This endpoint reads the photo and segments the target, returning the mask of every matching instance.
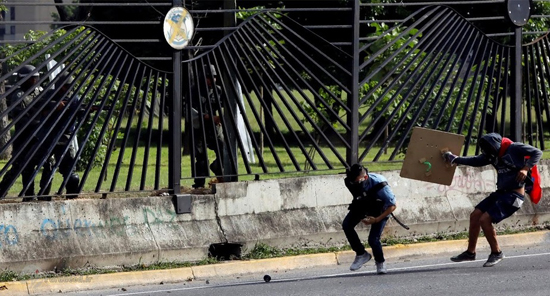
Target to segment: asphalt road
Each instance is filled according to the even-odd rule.
[[[271,275],[271,280],[268,284],[263,280],[264,274],[256,274],[238,277],[217,278],[183,282],[175,284],[123,287],[117,289],[71,293],[69,295],[100,295],[104,296],[153,295],[157,296],[170,295],[228,295],[235,296],[278,295],[298,295],[302,296],[321,295],[385,295],[427,296],[432,295],[459,296],[476,295],[499,296],[512,295],[516,296],[527,295],[531,296],[550,295],[550,249],[546,245],[528,248],[504,250],[506,258],[496,266],[487,268],[482,266],[488,256],[487,252],[478,253],[478,260],[472,262],[454,263],[449,260],[449,256],[437,256],[412,260],[388,261],[388,275],[377,275],[372,260],[357,272],[350,272],[347,265],[327,268],[320,268],[290,271]],[[52,295],[62,295],[60,292]]]

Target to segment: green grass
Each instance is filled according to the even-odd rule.
[[[318,175],[335,174],[343,172],[345,168],[341,161],[346,159],[346,149],[342,145],[332,150],[326,145],[322,146],[322,150],[328,160],[324,161],[318,151],[312,152],[312,146],[304,141],[305,150],[299,149],[297,143],[290,142],[288,150],[279,143],[272,150],[266,145],[262,154],[265,164],[265,170],[259,164],[259,158],[255,154],[256,164],[250,164],[250,172],[246,169],[241,153],[237,152],[239,180],[253,180],[258,176],[262,179],[270,179]],[[111,158],[101,187],[98,192],[108,192],[113,191],[119,193],[127,192],[123,196],[135,195],[140,192],[149,193],[154,190],[157,149],[153,146],[146,157],[144,146],[139,146],[136,151],[136,161],[134,169],[130,171],[129,165],[133,148],[126,148],[121,164],[117,179],[114,178],[118,157],[122,149],[116,149]],[[297,104],[291,102],[289,93],[282,92],[282,97],[275,96],[276,104],[281,106],[281,111],[289,120],[289,126],[285,125],[282,117],[277,110],[274,116],[276,125],[281,127],[280,131],[285,134],[285,140],[290,141],[293,137],[291,131],[296,131],[303,142],[305,137],[299,123],[304,119],[299,111],[299,119],[291,118],[289,109],[281,102],[285,100],[291,104],[290,108],[296,111],[301,103],[306,102],[306,97],[311,100],[314,96],[306,90],[305,97],[296,90],[291,92],[298,100]],[[377,162],[372,162],[379,150],[380,146],[375,146],[365,157],[363,163],[367,164],[372,171],[400,170],[404,154],[398,154],[396,160],[388,161],[394,148],[390,146]],[[254,92],[249,100],[245,97],[246,118],[250,120],[251,129],[256,133],[260,132],[259,124],[252,111],[251,103],[259,113],[259,102]],[[165,145],[160,152],[162,156],[159,170],[159,189],[167,188],[168,184],[168,149]],[[181,186],[188,188],[194,183],[191,177],[191,160],[189,155],[182,156]],[[96,167],[89,173],[82,193],[93,193],[96,189],[97,181],[100,176],[101,167]],[[162,121],[164,134],[168,136],[168,118],[160,119],[154,118],[152,126],[157,131]],[[140,189],[143,167],[143,162],[145,158],[149,159],[144,189]],[[121,132],[130,124],[132,133],[136,131],[137,121],[136,115],[132,122],[124,121],[121,126]],[[10,191],[9,196],[16,196],[21,189],[21,182],[19,178]],[[61,175],[56,173],[51,191],[58,190],[62,181]],[[305,163],[307,154],[312,156],[314,162],[317,166],[315,170]],[[214,151],[208,150],[210,163],[215,159]],[[308,123],[303,123],[308,133],[313,130],[312,126]],[[361,124],[360,130],[364,130],[369,122],[369,118]],[[473,155],[475,151],[475,145],[469,147],[468,155]],[[360,143],[359,155],[365,148],[367,143]],[[142,128],[147,129],[148,120],[143,120]],[[338,125],[336,129],[341,133],[345,132],[342,126]],[[340,116],[345,120],[344,111],[340,110]],[[274,155],[279,157],[280,167],[276,161]],[[37,191],[39,180],[35,180],[35,187]],[[550,147],[550,141],[546,141],[546,147]],[[7,162],[0,161],[0,167]],[[295,163],[291,158],[292,154],[295,158]],[[84,177],[83,173],[79,172],[80,177]],[[325,163],[331,163],[332,168]],[[186,123],[182,120],[183,128]],[[544,156],[546,159],[548,151]]]
[[[263,180],[268,179],[334,174],[343,173],[344,169],[335,154],[325,147],[325,153],[330,162],[336,166],[332,169],[323,163],[318,154],[313,159],[319,163],[317,170],[304,171],[306,158],[300,149],[294,147],[289,150],[295,157],[299,168],[295,167],[284,147],[275,147],[276,152],[280,159],[284,172],[280,171],[271,153],[264,153],[264,159],[268,171],[264,172],[258,163],[250,165],[251,173],[247,174],[243,161],[239,160],[239,174],[245,174],[239,177],[240,181],[253,180],[256,174]],[[147,193],[154,191],[155,166],[154,162],[158,152],[155,148],[150,150],[149,157],[150,161],[147,167],[147,174],[146,185],[143,190],[139,190],[143,168],[143,159],[145,159],[145,148],[140,146],[137,150],[136,164],[131,174],[129,164],[133,148],[126,149],[115,186],[114,192],[125,192],[127,181],[130,189],[124,196],[136,194],[140,191]],[[108,192],[113,182],[118,157],[121,149],[117,149],[111,158],[100,192]],[[168,147],[163,147],[161,152],[162,156],[160,166],[159,178],[160,189],[168,187]],[[381,162],[365,162],[371,171],[376,172],[401,169],[402,162],[387,162],[383,157]],[[93,193],[96,188],[97,181],[100,177],[101,167],[96,167],[90,171],[82,193]],[[190,155],[185,155],[182,160],[182,175],[181,186],[190,187],[193,182],[191,178]],[[22,188],[20,179],[17,179],[11,189],[8,196],[16,196]],[[62,174],[56,173],[53,183],[52,192],[57,190],[62,183]],[[215,157],[215,153],[209,149],[209,158],[211,162]],[[336,150],[345,158],[345,149],[341,147]],[[377,151],[371,151],[366,158],[373,158]],[[546,151],[542,154],[545,159],[550,157],[550,151]],[[475,151],[475,147],[470,147],[468,154],[472,155]],[[39,188],[39,176],[35,182],[35,190]],[[81,178],[85,177],[82,172],[78,172]],[[0,167],[7,162],[0,161]],[[545,144],[550,146],[550,141]],[[403,155],[398,158],[403,159]]]

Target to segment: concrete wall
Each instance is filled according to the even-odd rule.
[[[217,195],[192,195],[192,213],[176,215],[171,197],[159,197],[94,200],[83,199],[66,201],[7,204],[0,205],[0,268],[26,272],[41,271],[67,267],[106,266],[173,261],[196,261],[206,258],[209,246],[216,243],[241,243],[249,251],[258,241],[280,247],[305,247],[342,245],[347,243],[339,225],[346,214],[351,198],[343,183],[343,175],[217,184]],[[408,232],[391,220],[385,230],[385,236],[410,236],[467,231],[468,216],[475,204],[494,189],[496,175],[491,168],[479,169],[464,167],[458,169],[451,187],[401,178],[398,171],[384,172],[397,197],[398,205],[396,215],[412,228]],[[498,225],[502,228],[524,227],[547,223],[550,219],[550,178],[547,161],[543,161],[540,167],[545,195],[538,206],[527,201],[518,213]],[[358,226],[362,238],[366,240],[368,227]]]

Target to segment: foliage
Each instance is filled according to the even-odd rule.
[[[268,42],[270,46],[264,46],[256,45],[256,49],[259,51],[267,51],[270,55],[272,59],[268,60],[269,65],[264,65],[264,67],[268,66],[274,68],[275,62],[277,59],[277,54],[273,52],[272,47],[276,47],[279,45],[284,45],[284,40],[269,40]],[[258,6],[247,9],[239,6],[239,10],[236,15],[237,19],[243,21],[248,19],[256,15],[262,10],[267,8],[264,6]],[[280,30],[281,26],[276,22],[269,17],[262,13],[259,16],[268,24],[270,28],[266,31],[271,35],[275,30]],[[272,13],[271,15],[277,19],[283,18],[280,13]],[[246,58],[242,57],[243,62],[246,64],[248,63]],[[253,69],[249,68],[248,71],[252,74]]]
[[[399,37],[408,28],[396,26],[390,29],[385,23],[374,23],[370,25],[376,30],[371,34],[374,40],[363,53],[362,60],[371,62],[360,73],[360,77],[371,77],[360,86],[359,96],[362,103],[360,107],[360,118],[366,115],[367,123],[370,127],[369,133],[379,132],[382,123],[388,123],[395,134],[394,139],[399,138],[408,132],[409,127],[424,124],[429,127],[466,133],[471,129],[474,135],[478,130],[481,118],[475,111],[475,100],[482,82],[481,99],[484,101],[486,92],[493,93],[498,86],[495,80],[492,81],[493,89],[488,89],[488,78],[481,75],[473,75],[478,68],[483,69],[488,61],[461,69],[457,66],[452,68],[447,65],[422,62],[427,53],[415,47],[421,35],[414,37],[419,32],[414,28],[403,36]],[[308,114],[320,123],[321,115],[331,119],[331,124],[336,126],[338,122],[330,116],[326,105],[309,106],[307,102],[303,104]],[[318,93],[333,109],[338,114],[340,106],[335,99],[321,88]],[[454,55],[439,52],[437,59],[462,59]],[[424,73],[440,73],[453,78],[445,84],[442,78],[436,75],[425,75]],[[342,90],[336,86],[326,87],[339,98]],[[491,104],[486,112],[491,115]],[[343,104],[347,104],[347,99],[343,99]]]
[[[111,139],[115,139],[119,136],[113,134],[117,116],[122,110],[123,98],[130,92],[130,98],[137,98],[137,101],[132,103],[139,104],[145,98],[147,107],[151,105],[152,97],[152,92],[149,92],[146,97],[144,90],[148,83],[143,81],[141,90],[127,84],[121,85],[120,81],[110,75],[105,78],[105,84],[101,88],[101,83],[104,77],[94,72],[80,74],[81,69],[75,69],[74,77],[83,77],[76,81],[76,85],[80,85],[78,94],[83,100],[83,107],[91,104],[96,105],[101,101],[106,100],[106,108],[114,104],[116,109],[113,117],[107,119],[107,111],[102,111],[94,124],[95,113],[91,113],[83,119],[84,123],[78,131],[78,139],[81,143],[90,131],[89,137],[84,147],[79,147],[83,150],[77,166],[77,170],[84,169],[91,161],[93,167],[101,165],[106,157],[108,144]],[[29,45],[19,44],[0,47],[0,53],[8,57],[6,64],[10,70],[23,63],[38,65],[45,61],[45,54],[65,56],[81,42],[76,42],[60,53],[61,48],[73,40],[85,28],[81,27],[74,33],[68,34],[64,29],[56,30],[50,35],[42,31],[29,31],[24,38],[30,41],[37,41]],[[158,81],[152,80],[148,82],[151,90],[156,83],[159,90],[161,82],[160,78]],[[50,44],[54,45],[31,61],[31,57],[37,54]],[[101,139],[101,129],[105,124],[109,126]],[[118,97],[114,97],[120,87],[123,87]],[[93,53],[88,53],[84,59],[90,59]],[[108,93],[108,86],[113,83],[112,91]],[[93,155],[96,147],[98,147],[97,155]],[[77,59],[78,49],[74,58],[69,60]],[[56,44],[56,40],[62,40]],[[134,96],[138,91],[139,95]],[[160,97],[161,93],[156,93]]]
[[[550,19],[547,17],[541,17],[535,18],[531,17],[528,22],[523,28],[523,32],[544,32],[549,30],[550,26]],[[546,16],[550,15],[550,2],[544,1],[540,1],[534,2],[534,1],[530,3],[535,7],[533,7],[533,11],[531,15],[541,15]],[[523,42],[526,43],[530,42],[539,37],[539,35],[529,35],[525,34],[523,37]]]
[[[280,257],[283,255],[283,251],[277,248],[268,245],[264,243],[258,242],[260,243],[256,243],[254,247],[246,256],[247,259],[264,259],[269,258]]]
[[[43,50],[47,46],[57,40],[61,39],[60,43],[55,44],[41,55],[30,62],[35,65],[43,63],[46,59],[44,54],[48,54],[52,55],[58,52],[63,47],[72,41],[80,33],[84,30],[83,26],[71,34],[67,34],[67,31],[62,29],[54,31],[51,35],[47,35],[47,32],[43,31],[37,31],[31,30],[24,35],[24,40],[31,41],[36,41],[29,45],[23,44],[6,44],[0,48],[0,54],[7,58],[5,65],[7,65],[8,70],[12,70],[17,66],[23,63],[28,63],[30,58]],[[78,46],[78,41],[72,44],[72,45],[64,51],[68,52]],[[83,36],[82,39],[87,37]]]
[[[77,166],[77,170],[83,170],[92,160],[92,167],[101,166],[107,155],[107,148],[112,140],[116,140],[121,135],[122,131],[118,131],[117,135],[115,135],[115,127],[118,120],[122,120],[127,117],[124,108],[124,102],[121,98],[130,98],[130,105],[140,106],[145,98],[145,105],[150,111],[150,116],[153,116],[153,94],[151,90],[147,93],[143,90],[148,87],[149,90],[154,89],[156,83],[157,90],[162,88],[162,80],[148,80],[144,77],[139,90],[135,85],[123,84],[117,79],[110,75],[106,77],[102,87],[103,76],[90,73],[82,83],[88,86],[82,88],[80,94],[84,99],[84,105],[92,104],[97,106],[101,101],[105,100],[105,108],[94,124],[95,114],[90,114],[85,119],[84,127],[94,126],[90,132],[89,128],[79,129],[78,134],[79,139],[85,138],[89,131],[89,137]],[[107,112],[112,106],[115,110],[113,114],[110,118],[106,118]],[[101,137],[101,129],[104,125],[108,125],[105,134]],[[159,102],[161,95],[158,91],[156,101]],[[139,107],[135,107],[136,112],[144,112]],[[98,147],[95,158],[93,154],[95,147]],[[113,85],[110,91],[107,86]],[[165,81],[166,85],[168,87],[168,80]],[[133,125],[129,121],[127,125]]]

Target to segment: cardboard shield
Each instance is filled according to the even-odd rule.
[[[430,129],[415,127],[413,130],[400,174],[401,177],[440,184],[445,185],[451,185],[456,167],[449,164],[442,159],[442,152],[449,151],[456,155],[460,155],[465,137],[462,135]]]

